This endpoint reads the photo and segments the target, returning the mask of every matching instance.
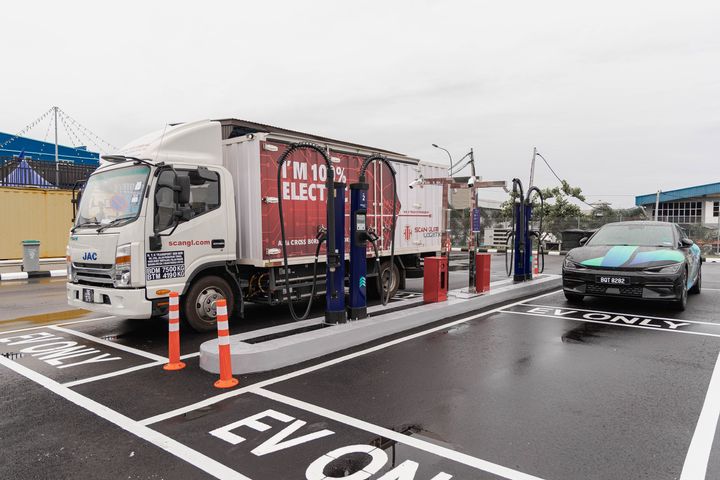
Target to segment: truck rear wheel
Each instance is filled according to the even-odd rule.
[[[227,300],[228,318],[232,315],[234,304],[234,294],[231,287],[226,280],[217,276],[211,275],[200,278],[193,284],[184,296],[182,311],[187,322],[193,329],[199,332],[207,332],[216,329],[216,301],[223,298]]]
[[[393,298],[399,289],[400,281],[400,271],[396,264],[393,264],[391,269],[390,260],[381,262],[380,273],[375,279],[373,292],[376,297],[382,299],[383,293],[383,283],[385,283],[385,287],[386,289],[389,282],[390,288],[390,298]]]

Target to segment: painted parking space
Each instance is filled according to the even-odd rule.
[[[120,370],[132,368],[152,362],[164,361],[163,357],[137,349],[121,345],[116,345],[105,339],[91,336],[60,326],[51,326],[24,331],[0,333],[0,354],[47,377],[60,382],[72,382]]]
[[[658,335],[641,329],[567,319],[524,315],[510,310],[422,337],[386,350],[354,358],[343,365],[315,371],[265,388],[271,391],[378,425],[416,424],[436,433],[463,453],[500,465],[512,466],[522,473],[550,479],[601,478],[680,478],[714,370],[720,345],[714,336],[673,334],[669,327]]]
[[[683,477],[691,449],[702,458],[707,441],[694,451],[697,422],[704,414],[712,424],[714,412],[704,406],[720,349],[716,327],[699,309],[665,317],[648,308],[652,315],[625,312],[612,304],[603,311],[595,301],[572,307],[558,294],[549,294],[392,339],[296,368],[243,377],[239,389],[221,392],[210,387],[215,377],[200,370],[192,356],[185,371],[166,373],[147,355],[129,366],[84,373],[77,382],[30,362],[44,362],[34,357],[11,360],[60,383],[65,395],[104,411],[142,438],[160,442],[173,441],[202,472],[189,469],[188,478],[310,478],[363,478],[378,480],[471,478],[546,479],[605,478],[705,478],[699,474]],[[63,335],[63,342],[83,341],[123,356],[136,349],[152,356],[161,351],[167,332],[160,330],[150,348],[133,335],[119,336],[125,350],[114,348],[117,338],[106,340],[110,345],[93,341],[112,334],[112,326],[99,322],[30,331]],[[717,471],[715,457],[710,455],[709,472]],[[188,340],[182,352],[190,352],[193,341]],[[28,332],[0,334],[1,339]],[[133,324],[114,322],[129,330]],[[74,368],[95,367],[92,362]],[[30,339],[46,340],[45,336],[36,335]]]
[[[153,424],[152,428],[252,478],[304,478],[311,480],[342,478],[387,480],[396,479],[418,479],[447,480],[454,478],[496,479],[505,477],[488,472],[493,470],[512,475],[512,471],[462,454],[416,425],[399,425],[391,430],[330,412],[323,411],[311,405],[261,389],[255,389],[242,395],[225,400],[215,405],[213,411],[201,410]]]

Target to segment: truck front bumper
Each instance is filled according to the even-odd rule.
[[[145,289],[120,289],[100,287],[93,287],[85,285],[70,283],[66,283],[67,299],[70,306],[125,318],[134,318],[141,319],[150,318],[153,314],[153,303],[145,297]],[[90,290],[93,299],[92,303],[84,301],[84,290]]]

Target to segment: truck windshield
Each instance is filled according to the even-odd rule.
[[[674,246],[674,237],[672,227],[665,224],[652,225],[646,224],[640,224],[636,225],[605,225],[585,244],[588,246],[647,246],[670,247]]]
[[[137,217],[140,210],[150,169],[144,165],[134,165],[129,167],[121,168],[95,174],[90,177],[83,192],[79,207],[75,228],[86,226],[93,226],[97,227],[112,226],[132,221]]]

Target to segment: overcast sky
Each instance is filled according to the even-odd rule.
[[[168,123],[208,118],[235,117],[394,150],[435,163],[447,162],[447,154],[430,146],[432,142],[448,148],[457,160],[473,146],[480,175],[489,180],[521,177],[526,184],[534,145],[562,177],[584,190],[590,201],[605,200],[620,208],[634,204],[633,195],[720,181],[720,1],[489,2],[413,1],[161,2],[139,2],[9,2],[3,6],[3,49],[0,66],[3,96],[0,131],[15,133],[54,104],[117,146]],[[543,187],[557,184],[547,167],[537,165],[536,185]],[[28,135],[41,140],[45,133],[42,125]],[[502,199],[505,193],[487,191],[480,196]]]

